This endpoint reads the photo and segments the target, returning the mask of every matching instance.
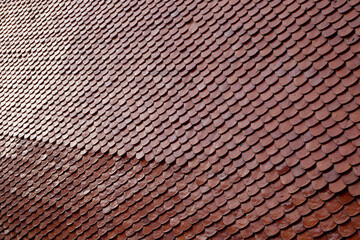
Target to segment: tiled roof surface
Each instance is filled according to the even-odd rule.
[[[76,238],[181,239],[261,239],[272,237],[285,239],[340,238],[359,239],[360,225],[360,83],[360,4],[357,0],[313,1],[294,0],[194,1],[150,0],[54,1],[1,1],[0,9],[0,239],[72,239]]]

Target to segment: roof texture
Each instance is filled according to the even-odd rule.
[[[357,0],[317,1],[292,0],[196,1],[147,0],[133,1],[63,1],[1,1],[0,10],[0,239],[72,239],[76,238],[161,239],[263,239],[269,237],[288,239],[322,239],[360,238],[360,83],[360,4]]]

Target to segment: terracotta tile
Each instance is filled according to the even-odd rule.
[[[334,229],[336,227],[336,223],[331,219],[333,218],[329,218],[324,221],[321,221],[319,224],[320,228],[325,232],[327,232]]]
[[[36,22],[25,24],[17,11],[29,14],[28,7],[37,12],[40,7],[22,3],[18,6],[5,3],[3,10],[8,12],[4,24],[14,30],[14,36],[0,31],[5,38],[19,46],[20,50],[5,44],[3,68],[4,107],[0,113],[3,122],[0,157],[6,156],[0,170],[6,173],[2,187],[7,193],[0,200],[4,205],[2,212],[9,216],[25,208],[20,198],[12,199],[28,182],[39,191],[27,194],[34,202],[31,208],[42,216],[22,215],[21,234],[18,222],[0,220],[10,233],[3,238],[28,237],[41,238],[50,229],[46,237],[91,238],[198,238],[205,237],[262,239],[268,237],[289,239],[325,236],[355,238],[354,229],[358,228],[355,218],[358,214],[358,203],[352,198],[357,195],[359,131],[357,127],[358,91],[357,27],[358,7],[354,2],[270,2],[238,2],[208,4],[151,2],[147,5],[141,2],[102,5],[83,3],[72,3],[59,13],[62,2],[57,5],[49,4],[50,15],[39,15],[43,42],[30,42],[38,33]],[[68,225],[50,224],[46,194],[51,192],[62,196],[51,209],[67,209],[66,215],[57,213],[55,218]],[[32,77],[25,86],[18,83],[29,71]],[[173,230],[168,216],[175,218],[179,221]],[[63,32],[47,32],[49,28],[56,29],[65,25]],[[29,35],[29,44],[17,40],[24,35]],[[125,229],[117,231],[116,227],[124,222]],[[25,152],[20,146],[33,143]],[[61,39],[55,45],[51,44],[51,38]],[[82,15],[71,11],[80,7]],[[35,146],[46,151],[30,151]],[[70,152],[77,147],[76,158]],[[120,157],[115,165],[110,159]],[[42,61],[53,55],[46,64]],[[238,211],[240,206],[247,214]],[[33,174],[43,170],[43,175]],[[12,144],[21,139],[21,144]]]
[[[327,208],[320,208],[315,212],[315,216],[320,220],[324,220],[330,216],[330,213],[325,209]],[[321,222],[320,223],[321,225]]]
[[[344,237],[348,237],[355,233],[356,230],[350,221],[342,225],[339,225],[338,228],[339,233]]]
[[[360,206],[359,205],[356,201],[354,201],[344,207],[344,209],[347,214],[347,215],[352,216],[357,213]]]
[[[355,228],[359,229],[359,220],[358,222],[359,218],[359,215],[352,217],[351,221],[354,227],[357,227]]]
[[[356,181],[355,183],[349,186],[348,185],[348,189],[351,195],[352,194],[354,196],[358,196],[360,194],[358,189],[359,183],[359,181]]]
[[[296,234],[292,228],[290,226],[289,228],[283,229],[281,230],[280,235],[282,239],[288,239],[286,240],[293,239],[296,235]]]
[[[314,216],[311,213],[309,216],[305,216],[302,221],[305,227],[307,228],[311,228],[318,223],[318,219]]]

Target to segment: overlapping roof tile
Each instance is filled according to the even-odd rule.
[[[0,239],[175,239],[254,239],[277,238],[287,239],[360,238],[360,83],[360,5],[358,1],[275,0],[209,1],[110,0],[98,1],[21,1],[0,2]]]

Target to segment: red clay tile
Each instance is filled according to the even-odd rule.
[[[319,223],[319,227],[325,232],[327,232],[333,230],[337,226],[336,224],[331,217],[329,218],[324,220]]]
[[[360,216],[358,215],[353,217],[352,217],[351,221],[355,228],[356,227],[358,230],[360,226],[359,222],[359,218]]]
[[[318,222],[318,220],[314,215],[310,214],[309,216],[305,216],[302,220],[303,223],[306,228],[311,228],[317,224]]]
[[[327,202],[326,203],[325,205],[327,210],[331,213],[337,212],[342,207],[341,203],[336,200],[337,199],[333,199]]]
[[[35,6],[28,3],[3,4],[5,28],[13,29],[12,33],[0,31],[5,41],[3,45],[2,96],[0,152],[2,177],[0,188],[1,222],[6,231],[0,233],[1,238],[62,237],[139,239],[156,238],[252,238],[280,237],[284,239],[328,237],[337,238],[357,238],[359,204],[354,199],[358,194],[359,161],[358,97],[358,49],[357,24],[359,6],[355,2],[282,2],[252,1],[199,4],[192,2],[175,3],[165,2],[111,2],[101,5],[75,1],[64,8],[61,0],[57,5],[51,4]],[[40,29],[37,22],[25,22],[21,16],[41,11],[47,6],[51,15],[39,15]],[[37,215],[20,212],[30,207]],[[19,41],[24,35],[29,37],[29,43]],[[42,41],[32,42],[41,33]],[[31,76],[23,85],[23,76]],[[39,189],[30,193],[25,189]]]
[[[349,186],[348,185],[349,193],[352,194],[353,196],[357,196],[360,195],[360,189],[359,191],[360,181],[357,180],[355,183]]]
[[[356,230],[351,222],[350,221],[346,223],[338,226],[338,230],[342,237],[348,237],[355,233],[356,231]]]

